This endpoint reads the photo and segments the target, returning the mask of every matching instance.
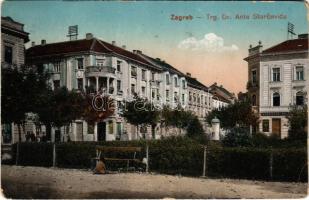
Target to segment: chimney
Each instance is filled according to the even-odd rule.
[[[91,33],[86,33],[86,39],[89,40],[93,39],[93,34]]]
[[[138,54],[142,54],[142,51],[140,50],[136,50],[137,55]]]
[[[122,45],[122,48],[125,49],[126,49],[126,45]]]
[[[31,46],[34,47],[35,46],[35,42],[33,41],[32,40]]]
[[[298,39],[308,39],[308,33],[304,34],[300,34],[298,35]]]
[[[116,46],[116,41],[112,41],[112,45]]]
[[[45,45],[46,44],[46,40],[44,39],[41,40],[41,45]]]
[[[190,77],[191,77],[191,73],[187,72],[186,75]]]
[[[133,53],[137,53],[137,50],[133,50]]]

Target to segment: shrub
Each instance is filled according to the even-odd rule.
[[[203,148],[197,141],[187,137],[172,137],[160,140],[121,141],[99,142],[78,142],[62,143],[56,144],[57,154],[57,167],[80,168],[90,168],[90,159],[95,156],[95,145],[112,146],[140,146],[143,150],[135,157],[141,159],[146,157],[145,149],[147,142],[149,146],[149,167],[150,171],[168,174],[178,174],[194,176],[198,176],[202,175],[203,165]],[[206,175],[212,177],[224,177],[253,179],[270,180],[270,163],[271,149],[267,148],[239,147],[224,147],[219,143],[211,140],[207,145],[207,168]],[[273,180],[288,181],[307,181],[307,153],[306,148],[291,148],[285,149],[273,148]],[[20,146],[19,164],[23,165],[42,166],[52,166],[52,152],[53,148],[51,143],[21,143]],[[121,167],[126,167],[127,162],[106,162],[108,169],[115,170]],[[118,158],[132,156],[128,154],[117,152],[108,152],[105,156]],[[139,165],[132,165],[132,162],[129,166],[142,167]],[[16,151],[16,145],[14,145],[14,151]]]
[[[241,147],[252,146],[250,133],[248,129],[239,127],[234,127],[236,128],[229,129],[226,134],[222,141],[223,145],[227,147]]]
[[[52,166],[53,152],[53,147],[52,143],[40,143],[30,142],[27,142],[23,143],[18,143],[19,147],[18,163],[19,165],[32,166],[41,166],[48,167]],[[13,158],[15,161],[16,157],[17,144],[15,144],[13,148]]]

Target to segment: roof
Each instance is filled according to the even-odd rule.
[[[62,55],[72,53],[85,52],[89,52],[93,51],[94,52],[105,53],[116,54],[145,65],[153,65],[147,61],[136,54],[124,49],[103,41],[96,38],[90,39],[85,39],[69,41],[39,45],[28,48],[26,54],[28,58],[35,57],[39,57],[57,55]]]
[[[213,99],[221,101],[227,103],[229,103],[232,102],[221,95],[217,93],[213,93]]]
[[[213,91],[214,89],[218,89],[222,91],[226,94],[232,97],[233,96],[228,90],[221,86],[218,86],[217,83],[212,84],[210,87],[212,90]]]
[[[190,76],[186,75],[186,78],[188,82],[188,86],[189,85],[195,88],[202,89],[205,91],[208,91],[208,87],[203,84],[197,80],[197,79]]]
[[[143,54],[137,54],[145,58],[150,60],[150,62],[152,62],[166,70],[173,73],[183,76],[185,76],[185,74],[180,71],[164,61],[159,59],[160,58],[153,58],[147,55]]]
[[[24,43],[28,42],[29,40],[29,33],[24,31],[24,24],[14,21],[11,17],[7,16],[8,17],[1,17],[1,32],[4,33],[18,37],[24,39]]]
[[[262,53],[277,53],[299,51],[308,51],[308,38],[303,38],[305,39],[298,39],[288,40],[271,47],[263,51]]]

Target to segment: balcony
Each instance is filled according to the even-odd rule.
[[[113,77],[117,74],[115,73],[116,69],[115,68],[108,66],[87,66],[85,72],[85,73],[87,77],[94,76],[103,76],[103,77],[109,74],[110,75],[114,76]]]

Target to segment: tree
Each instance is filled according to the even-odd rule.
[[[209,124],[211,124],[211,120],[215,117],[219,119],[221,123],[221,127],[224,128],[229,129],[237,126],[244,127],[249,127],[250,125],[255,126],[258,124],[258,118],[259,120],[258,114],[253,111],[252,107],[248,101],[236,101],[236,102],[220,109],[216,109],[211,112],[207,115],[206,120]]]
[[[112,115],[115,111],[115,105],[114,100],[109,97],[110,96],[105,96],[102,94],[96,94],[82,93],[83,99],[81,106],[82,113],[82,117],[86,122],[91,124],[102,121]]]
[[[288,135],[288,139],[307,139],[307,122],[308,124],[307,111],[308,109],[306,105],[304,106],[294,106],[290,107],[290,110],[287,116],[288,121],[289,125]]]
[[[161,112],[161,116],[163,120],[164,125],[166,126],[170,126],[175,127],[179,129],[179,134],[181,129],[186,129],[188,137],[194,137],[198,135],[202,135],[204,132],[203,127],[201,123],[197,117],[189,111],[185,111],[181,106],[176,107],[178,108],[172,109],[168,106],[164,106]]]
[[[194,116],[189,123],[187,129],[187,134],[189,137],[193,137],[202,135],[204,134],[204,130],[202,125],[198,118],[195,116]]]
[[[2,68],[2,83],[1,81],[2,86],[1,90],[2,94],[2,107],[1,118],[2,123],[15,123],[18,127],[19,141],[21,141],[21,125],[24,123],[27,113],[34,112],[36,105],[35,103],[43,91],[44,92],[49,87],[47,82],[49,75],[46,73],[37,73],[34,69],[24,66],[18,68],[13,66],[9,68]]]
[[[142,125],[151,125],[152,129],[154,132],[154,128],[158,122],[159,118],[159,111],[152,103],[145,99],[135,96],[133,101],[130,101],[126,102],[125,109],[123,112],[122,116],[125,117],[128,122],[136,126],[137,128],[137,133],[138,135],[139,126]]]
[[[252,144],[252,139],[249,130],[245,128],[241,127],[235,127],[230,129],[229,129],[226,134],[222,141],[223,145],[229,147],[238,147],[243,146],[241,147],[251,146]]]

